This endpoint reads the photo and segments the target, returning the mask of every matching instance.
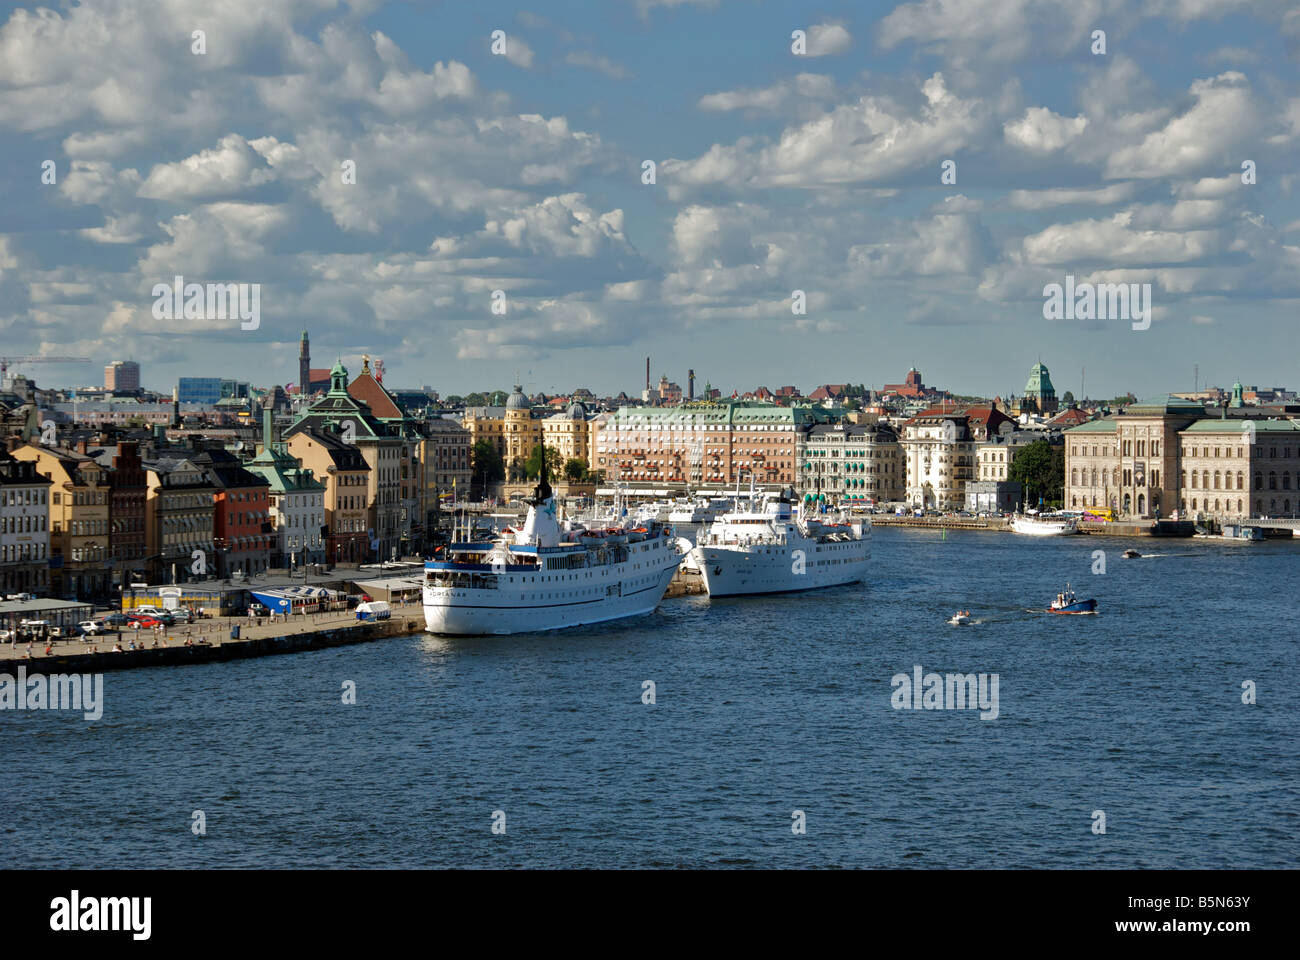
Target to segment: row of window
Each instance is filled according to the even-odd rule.
[[[28,515],[0,518],[0,533],[20,533],[45,531],[47,519],[45,514]]]
[[[36,489],[28,488],[26,489],[12,489],[0,492],[0,505],[7,506],[17,506],[42,505],[46,504],[46,488]]]
[[[16,562],[30,560],[38,561],[47,559],[47,545],[39,541],[34,543],[4,544],[0,554],[0,558],[5,562]]]

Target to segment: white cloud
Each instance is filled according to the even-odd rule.
[[[709,112],[725,112],[739,110],[774,111],[785,109],[794,101],[801,99],[825,101],[834,95],[835,87],[833,79],[825,75],[802,73],[791,80],[781,81],[768,87],[719,92],[702,96],[697,104],[700,109]]]
[[[1136,192],[1136,183],[1126,182],[1095,188],[1052,188],[1036,190],[1013,190],[1008,195],[1008,201],[1012,207],[1029,210],[1038,210],[1067,205],[1106,205],[1128,201]]]
[[[1138,144],[1113,150],[1104,168],[1106,178],[1149,178],[1191,175],[1217,166],[1221,169],[1239,158],[1242,143],[1250,140],[1261,123],[1246,77],[1237,72],[1228,72],[1213,78],[1194,81],[1189,90],[1195,102],[1187,111],[1171,119],[1161,128],[1150,133]]]
[[[627,69],[606,56],[595,54],[585,51],[575,51],[566,55],[564,59],[569,65],[594,69],[614,79],[626,79],[630,74]]]
[[[1043,154],[1056,152],[1083,135],[1088,125],[1087,117],[1080,115],[1073,118],[1061,116],[1044,107],[1031,107],[1019,121],[1006,123],[1003,127],[1005,139],[1010,143],[1026,151]]]
[[[852,37],[848,30],[841,24],[833,22],[825,22],[811,25],[807,30],[807,42],[806,55],[811,57],[830,56],[846,52],[852,46]]]

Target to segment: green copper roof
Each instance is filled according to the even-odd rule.
[[[1300,423],[1289,419],[1259,419],[1235,417],[1233,418],[1208,418],[1200,420],[1183,429],[1182,433],[1199,433],[1227,434],[1238,436],[1248,431],[1246,424],[1252,424],[1256,433],[1300,433]]]
[[[1112,419],[1100,419],[1093,421],[1086,422],[1067,429],[1063,432],[1070,434],[1105,433],[1115,433],[1116,421]]]
[[[1055,392],[1048,370],[1044,364],[1037,362],[1032,369],[1024,393],[1028,396],[1042,397],[1048,395],[1054,396]]]

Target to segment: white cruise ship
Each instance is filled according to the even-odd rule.
[[[543,471],[522,530],[507,530],[494,541],[451,544],[446,560],[426,562],[423,599],[427,631],[440,634],[467,635],[497,635],[550,630],[624,618],[654,611],[684,556],[667,528],[653,520],[630,528],[585,529],[581,524],[560,526],[551,489]]]
[[[717,519],[702,533],[690,556],[700,570],[710,597],[801,591],[861,581],[865,576],[869,560],[870,522],[865,520],[839,523],[824,522],[814,518],[794,519],[790,501],[784,497],[740,508]]]

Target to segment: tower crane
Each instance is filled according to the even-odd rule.
[[[11,356],[9,357],[0,357],[0,378],[7,374],[10,364],[45,363],[76,363],[91,362],[91,358],[79,357],[51,356]]]

